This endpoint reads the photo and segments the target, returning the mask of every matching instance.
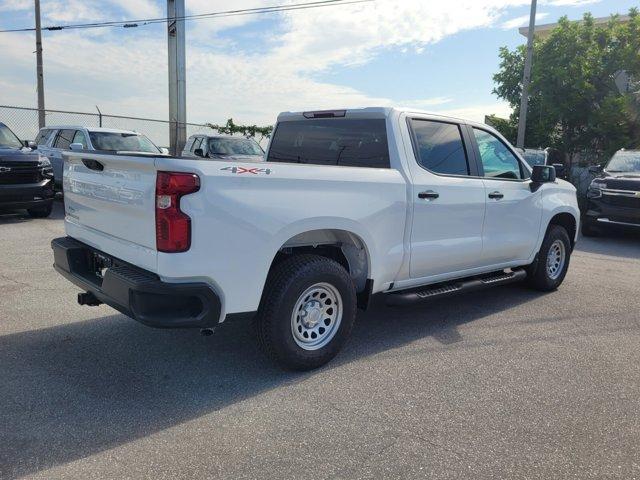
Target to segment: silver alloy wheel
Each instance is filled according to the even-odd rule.
[[[295,304],[291,318],[291,327],[293,336],[296,343],[305,350],[317,350],[328,344],[338,331],[342,318],[343,311],[341,295],[335,287],[328,283],[323,282],[312,285],[301,294]]]
[[[562,272],[566,259],[566,251],[564,243],[560,240],[555,240],[551,245],[548,252],[546,265],[548,277],[552,280],[556,280]]]

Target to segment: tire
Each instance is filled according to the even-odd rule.
[[[27,211],[29,215],[33,218],[44,218],[49,217],[52,212],[53,206],[52,201],[45,206],[36,208],[28,209]]]
[[[529,266],[527,270],[528,275],[527,279],[530,287],[540,291],[551,291],[557,289],[563,281],[566,275],[569,264],[571,252],[571,242],[567,232],[561,225],[550,225],[538,254],[538,259],[536,263]],[[553,261],[549,260],[551,257]]]
[[[306,254],[293,256],[276,265],[268,277],[256,320],[258,343],[268,357],[285,369],[302,371],[317,368],[325,364],[335,357],[349,337],[355,320],[357,303],[355,287],[349,273],[336,261],[320,256]]]
[[[585,219],[584,219],[581,225],[581,232],[583,236],[587,237],[591,237],[598,236],[600,232],[600,230],[599,230],[594,226],[592,221]]]

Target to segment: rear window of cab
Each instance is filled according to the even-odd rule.
[[[267,161],[276,162],[375,168],[389,168],[390,164],[385,119],[320,119],[285,121],[278,124],[271,141]]]

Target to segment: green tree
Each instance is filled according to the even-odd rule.
[[[636,8],[629,11],[630,21],[622,22],[614,15],[606,25],[595,25],[592,15],[586,13],[582,22],[570,22],[565,16],[560,19],[557,26],[547,38],[535,40],[526,133],[526,145],[532,147],[555,147],[562,153],[570,167],[577,155],[586,154],[598,157],[609,155],[619,148],[638,145],[639,123],[638,95],[631,92],[620,92],[614,79],[622,71],[634,79],[640,79],[640,17]],[[504,47],[500,49],[500,69],[493,77],[496,84],[493,93],[508,102],[514,110],[510,118],[511,125],[517,123],[522,87],[525,51],[525,45],[512,50]]]
[[[236,134],[241,134],[245,136],[255,137],[260,134],[261,138],[269,138],[273,130],[273,126],[265,126],[261,127],[256,125],[238,125],[234,123],[233,119],[228,119],[225,125],[220,125],[207,123],[206,126],[223,134],[231,135]]]
[[[512,118],[506,119],[499,117],[495,115],[491,114],[492,115],[486,115],[485,118],[484,123],[493,127],[497,130],[508,140],[513,144],[517,143],[516,142],[517,132],[517,122],[514,122]]]

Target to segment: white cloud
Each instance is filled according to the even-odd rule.
[[[0,11],[19,11],[29,9],[33,9],[33,2],[29,0],[3,0],[0,4]]]
[[[125,14],[129,16],[127,19],[160,18],[166,15],[166,9],[161,7],[158,3],[152,0],[110,0],[113,4],[121,8]]]
[[[444,109],[435,109],[434,112],[453,117],[461,118],[473,121],[484,122],[484,117],[487,115],[495,115],[501,118],[509,118],[512,111],[511,107],[506,102],[495,102],[497,103],[475,105],[465,106],[467,107]]]
[[[436,97],[421,99],[417,99],[406,101],[399,102],[401,104],[410,106],[416,108],[429,108],[446,104],[453,102],[453,98],[449,97],[440,96]]]
[[[55,1],[48,1],[43,3],[41,8],[43,27],[49,25],[56,23],[67,23],[83,21],[94,21],[106,20],[108,12],[105,9],[100,7],[100,2],[95,1],[75,0],[57,0]]]
[[[501,24],[501,28],[505,30],[510,30],[518,28],[518,27],[527,26],[529,22],[530,16],[528,15],[524,15],[508,20]],[[544,13],[536,13],[535,19],[537,24],[549,15],[548,13]]]
[[[276,32],[264,32],[255,42],[265,47],[263,54],[252,54],[219,41],[203,42],[204,37],[219,35],[221,30],[256,20],[253,16],[222,20],[205,20],[190,24],[187,51],[187,85],[188,117],[190,121],[223,122],[232,115],[236,121],[264,124],[272,123],[279,111],[382,105],[404,104],[419,108],[440,108],[442,112],[479,120],[489,113],[504,114],[504,104],[480,105],[457,108],[453,98],[442,96],[405,102],[386,96],[372,96],[348,86],[318,80],[318,73],[342,67],[367,63],[383,50],[394,49],[422,50],[456,32],[495,25],[509,6],[528,4],[528,0],[453,0],[441,2],[378,0],[369,4],[330,7],[279,14],[280,22]],[[45,81],[48,107],[88,111],[97,103],[104,112],[163,118],[167,115],[166,39],[152,30],[141,28],[129,33],[103,31],[98,37],[85,30],[48,34],[45,39]],[[0,63],[9,62],[20,71],[24,82],[5,91],[14,93],[2,96],[10,103],[33,96],[33,36],[29,34],[0,35]],[[186,6],[191,14],[230,9],[226,1],[191,0]],[[86,0],[87,9],[75,14],[77,18],[101,14],[94,9],[101,4]],[[159,3],[137,0],[137,4],[151,16]],[[249,8],[262,2],[249,0],[233,4],[233,8]],[[64,8],[50,15],[66,15]],[[44,5],[55,5],[59,0],[49,0]],[[127,2],[118,0],[117,4],[124,8]]]
[[[574,7],[601,2],[601,0],[548,0],[543,3],[551,6],[569,6]]]

